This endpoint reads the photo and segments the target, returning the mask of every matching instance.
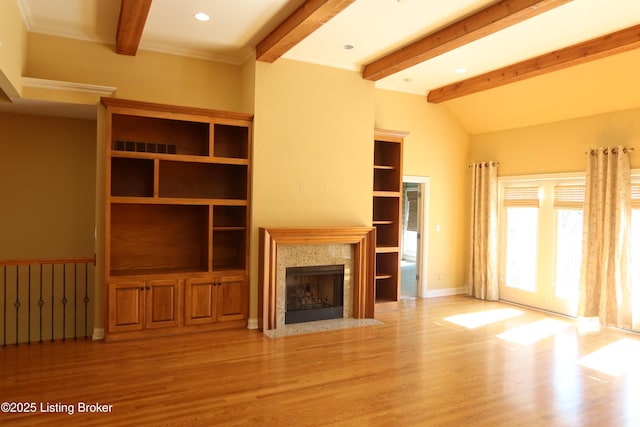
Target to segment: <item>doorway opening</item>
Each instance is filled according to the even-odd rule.
[[[427,245],[428,237],[425,233],[426,229],[428,210],[429,177],[404,176],[403,180],[402,203],[401,276],[401,298],[407,299],[416,298],[424,298],[427,294],[426,274],[427,270]]]

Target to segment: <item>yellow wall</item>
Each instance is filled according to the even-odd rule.
[[[0,225],[0,234],[2,242],[0,246],[0,259],[13,259],[43,257],[79,257],[92,256],[94,252],[94,237],[96,128],[94,121],[57,118],[4,113],[0,115],[1,137],[0,142],[0,196],[2,211]]]
[[[488,160],[496,160],[500,162],[498,175],[514,175],[584,171],[586,167],[586,158],[584,153],[590,148],[597,147],[622,145],[635,148],[635,152],[631,154],[631,167],[640,168],[640,108],[535,126],[472,136],[469,159],[471,162]]]
[[[234,111],[243,111],[240,67],[199,59],[178,56],[140,50],[136,56],[117,55],[112,47],[96,43],[30,33],[28,37],[28,58],[24,76],[36,78],[117,87],[115,97],[151,102]]]
[[[255,109],[255,79],[256,65],[255,58],[253,57],[243,63],[240,70],[241,78],[241,96],[242,106],[241,111],[249,113],[254,113]]]
[[[404,141],[403,164],[403,175],[408,176],[424,176],[430,178],[430,190],[428,236],[429,241],[427,286],[430,291],[449,288],[458,288],[464,286],[464,274],[466,266],[460,254],[464,252],[466,243],[465,224],[467,205],[467,198],[465,192],[468,171],[466,166],[469,144],[469,138],[466,132],[452,115],[443,107],[427,103],[424,96],[406,94],[382,90],[375,90],[375,126],[384,129],[404,130],[410,132]],[[439,225],[440,232],[435,228]]]
[[[258,240],[257,235],[258,227],[337,226],[370,226],[372,219],[373,140],[374,118],[374,83],[362,79],[358,73],[281,59],[272,64],[256,63],[253,176],[253,213],[251,271],[251,317],[257,317]]]
[[[459,117],[470,134],[482,134],[501,129],[518,129],[527,126],[550,123],[609,112],[637,108],[640,104],[640,92],[627,83],[636,81],[640,64],[640,48],[553,72],[448,101],[441,104]]]
[[[27,36],[26,30],[19,12],[16,1],[2,1],[0,4],[0,92],[4,92],[11,97],[18,97],[21,93],[21,83],[20,81],[26,60]]]

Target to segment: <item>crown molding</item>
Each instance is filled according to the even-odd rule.
[[[102,96],[112,96],[118,88],[109,86],[87,84],[74,82],[69,82],[52,80],[26,77],[22,77],[22,83],[23,87],[42,88],[56,90],[61,90],[85,93],[96,94]]]
[[[27,31],[29,32],[33,31],[35,25],[31,9],[27,1],[25,0],[18,0],[17,3],[18,7]]]

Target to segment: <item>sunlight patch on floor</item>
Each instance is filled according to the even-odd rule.
[[[602,328],[601,327],[598,317],[577,317],[577,325],[578,333],[583,335],[600,332]]]
[[[524,313],[519,310],[511,308],[504,308],[506,309],[501,309],[456,315],[445,318],[446,321],[465,327],[469,329],[473,329],[493,323],[503,320],[515,317]]]
[[[618,377],[631,372],[640,372],[640,341],[623,338],[596,351],[582,358],[578,361],[579,365],[593,369],[609,375]]]
[[[552,336],[571,325],[569,323],[553,319],[545,319],[511,329],[497,336],[500,338],[515,343],[523,345],[530,345],[545,338]]]

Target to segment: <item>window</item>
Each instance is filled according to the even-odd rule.
[[[584,178],[573,175],[566,178],[562,176],[521,179],[508,178],[500,180],[500,200],[501,204],[500,221],[500,293],[502,299],[575,316],[579,287],[582,249],[583,207],[585,192]]]
[[[500,230],[499,259],[500,264],[499,277],[501,299],[574,316],[577,310],[581,269],[585,189],[584,178],[577,175],[539,177],[504,177],[500,179],[500,209],[499,224]],[[632,175],[631,197],[632,205],[629,264],[632,292],[633,329],[640,332],[640,171],[635,170]]]

